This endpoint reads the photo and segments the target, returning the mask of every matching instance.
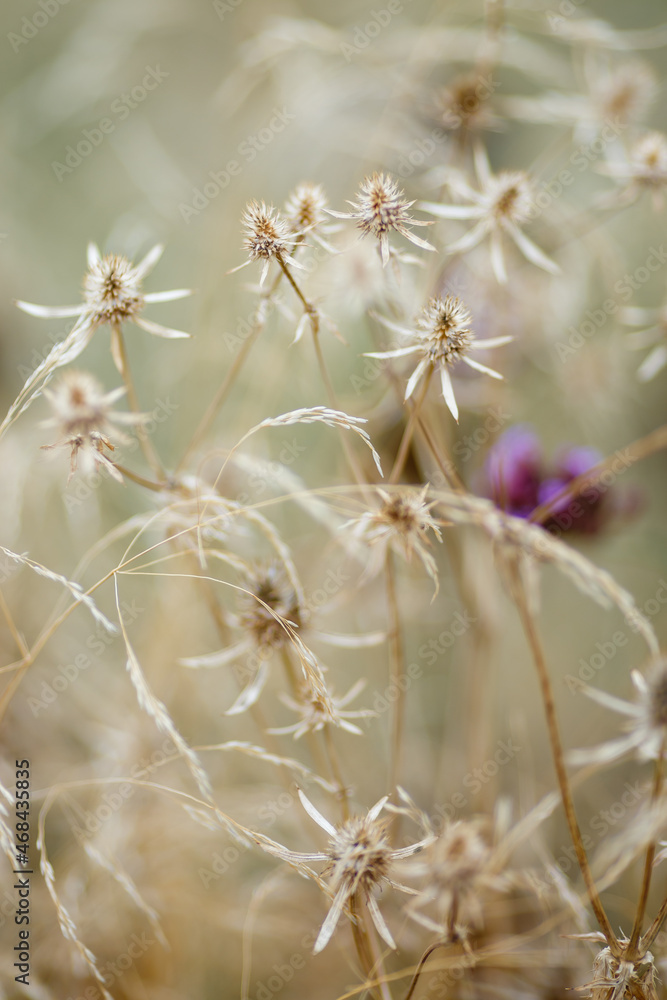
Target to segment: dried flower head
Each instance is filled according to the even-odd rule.
[[[574,751],[569,755],[572,763],[579,764],[596,763],[605,764],[616,760],[634,750],[638,751],[642,760],[663,758],[667,750],[667,659],[663,658],[653,663],[646,676],[635,670],[631,675],[637,694],[636,702],[628,702],[600,690],[582,685],[583,692],[600,704],[624,715],[628,720],[625,728],[629,729],[628,734],[596,747]]]
[[[294,628],[301,628],[307,616],[307,612],[298,594],[293,581],[289,579],[283,567],[277,563],[272,563],[266,566],[259,567],[248,581],[248,591],[239,594],[239,608],[238,625],[251,635],[257,647],[266,646],[277,649],[289,642],[289,634],[280,622],[286,621]]]
[[[309,182],[301,182],[295,189],[288,198],[285,204],[284,215],[293,232],[302,232],[320,226],[328,220],[325,212],[328,202],[322,185]]]
[[[378,317],[384,326],[413,341],[409,346],[384,352],[371,352],[365,356],[384,359],[405,356],[418,353],[421,357],[406,386],[405,399],[411,398],[417,385],[424,375],[436,369],[439,371],[443,396],[454,418],[458,421],[458,408],[455,398],[449,369],[461,360],[474,369],[490,375],[495,378],[503,379],[499,373],[470,358],[467,353],[471,350],[480,350],[497,347],[510,342],[512,337],[506,336],[477,341],[470,327],[471,315],[466,306],[455,296],[448,295],[444,298],[431,298],[418,314],[411,329],[399,326],[383,317]]]
[[[120,472],[104,453],[104,449],[115,450],[108,437],[113,432],[119,442],[126,442],[128,438],[113,428],[114,423],[136,423],[142,418],[130,413],[112,413],[112,407],[115,401],[125,393],[125,388],[121,387],[105,394],[99,382],[89,373],[69,369],[53,389],[44,388],[43,392],[53,409],[53,416],[43,425],[56,427],[61,435],[58,444],[42,446],[46,448],[69,447],[71,452],[70,478],[76,470],[80,453],[94,468],[102,464],[116,480],[123,481]]]
[[[593,966],[593,980],[584,987],[590,990],[591,1000],[657,1000],[657,972],[653,955],[650,951],[645,951],[640,957],[630,961],[614,955],[609,947],[605,947],[596,955]],[[620,944],[627,945],[627,939],[621,939]]]
[[[437,501],[427,502],[426,498],[429,490],[429,483],[420,489],[388,491],[378,488],[377,493],[381,501],[379,509],[364,512],[360,517],[346,523],[343,527],[350,526],[356,537],[370,545],[371,555],[365,576],[374,576],[383,566],[388,545],[399,552],[409,561],[415,551],[434,583],[437,592],[439,585],[436,560],[428,550],[430,543],[428,535],[430,530],[441,541],[440,527],[431,514],[431,508]]]
[[[503,171],[496,175],[491,173],[486,153],[480,146],[475,151],[475,167],[480,190],[473,189],[458,173],[450,172],[448,183],[454,193],[472,203],[468,206],[439,204],[430,202],[422,203],[421,208],[441,218],[467,220],[477,220],[472,229],[461,238],[448,246],[449,253],[462,253],[474,248],[488,236],[490,240],[491,263],[498,282],[507,283],[507,276],[503,252],[502,234],[509,236],[526,259],[552,274],[557,274],[560,270],[554,261],[545,255],[523,232],[521,227],[532,218],[534,210],[532,183],[525,171]]]
[[[389,260],[391,250],[389,244],[389,233],[394,229],[415,245],[428,250],[436,250],[433,246],[412,233],[408,226],[428,226],[431,222],[414,220],[408,211],[415,201],[405,201],[403,191],[399,189],[395,181],[387,175],[375,172],[372,176],[365,178],[360,187],[356,202],[347,202],[354,208],[353,212],[344,213],[331,210],[326,211],[339,218],[354,219],[363,235],[373,235],[379,240],[383,267]]]
[[[637,371],[637,376],[640,381],[648,381],[655,377],[667,364],[667,302],[657,309],[629,308],[623,311],[622,320],[626,325],[643,327],[628,336],[627,340],[632,349],[652,348]]]
[[[430,838],[399,849],[392,849],[388,833],[387,822],[378,818],[389,797],[383,796],[365,815],[351,818],[338,827],[333,826],[299,790],[301,802],[310,816],[331,837],[326,851],[311,853],[292,852],[274,843],[262,845],[272,853],[298,866],[314,861],[326,862],[322,875],[328,879],[328,887],[333,899],[329,912],[321,928],[313,950],[319,954],[330,940],[345,909],[361,899],[365,902],[376,929],[385,942],[392,948],[396,947],[392,936],[380,912],[374,892],[385,883],[404,892],[413,891],[391,879],[394,862],[407,858],[421,850]],[[350,919],[355,919],[351,910]]]
[[[227,273],[233,273],[257,260],[264,260],[260,281],[260,285],[264,283],[272,258],[288,261],[295,267],[302,267],[290,254],[295,244],[299,242],[300,233],[295,234],[288,223],[274,207],[253,200],[247,206],[242,217],[245,237],[243,241],[243,248],[247,253],[249,259]]]
[[[353,701],[365,686],[365,680],[359,679],[343,697],[337,698],[322,684],[314,684],[311,679],[305,679],[300,685],[297,699],[285,695],[281,696],[282,702],[300,716],[299,721],[289,726],[268,730],[275,734],[293,734],[296,740],[308,732],[317,732],[330,724],[360,736],[363,730],[348,720],[373,717],[375,713],[368,709],[347,711],[346,706]]]
[[[631,148],[627,162],[610,162],[600,165],[599,172],[624,182],[626,186],[619,191],[613,203],[625,205],[633,203],[646,191],[651,193],[655,210],[661,210],[664,204],[664,193],[667,186],[667,137],[662,133],[653,131],[646,134],[636,141]]]
[[[591,101],[600,123],[620,122],[623,127],[642,120],[655,97],[657,92],[656,79],[654,73],[646,63],[638,60],[634,60],[612,67],[600,67],[594,72],[588,71],[590,83]]]
[[[119,371],[123,368],[118,346],[118,338],[123,323],[130,321],[150,333],[165,338],[186,338],[190,335],[143,318],[141,314],[146,304],[175,300],[192,294],[191,290],[180,289],[159,293],[143,294],[142,281],[154,267],[162,255],[163,247],[157,244],[136,266],[121,255],[101,255],[96,245],[91,243],[88,248],[88,270],[84,278],[84,303],[76,306],[58,307],[44,307],[20,301],[16,303],[24,312],[45,318],[71,316],[79,317],[70,337],[74,340],[66,360],[71,361],[81,353],[98,327],[108,324],[112,329],[112,353]]]
[[[409,913],[417,922],[434,930],[456,936],[455,924],[461,916],[476,925],[482,924],[484,892],[503,888],[503,879],[494,868],[493,851],[482,835],[479,821],[460,820],[445,825],[439,835],[427,848],[421,858],[410,865],[411,875],[420,876],[424,886],[409,907]],[[421,911],[434,905],[435,921]]]
[[[501,120],[490,110],[489,101],[494,88],[490,78],[474,74],[465,74],[456,78],[447,86],[437,91],[434,97],[433,118],[446,130],[472,132],[500,128]]]

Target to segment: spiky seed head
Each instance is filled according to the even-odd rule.
[[[667,184],[667,137],[659,132],[651,132],[641,138],[634,146],[631,153],[631,162],[636,172],[635,179],[640,183],[648,187],[659,187]]]
[[[92,323],[96,326],[107,323],[117,325],[136,316],[143,309],[144,299],[141,289],[141,281],[136,269],[127,258],[119,255],[108,255],[90,261],[89,269],[84,279],[84,297]]]
[[[644,696],[647,719],[651,728],[658,734],[662,733],[662,739],[667,739],[667,660],[663,660],[658,663],[647,677],[647,690]]]
[[[407,212],[413,202],[404,201],[404,194],[393,179],[382,173],[375,172],[371,177],[365,178],[361,184],[354,207],[356,211],[357,225],[365,234],[371,234],[379,238],[393,229],[399,229],[413,221]]]
[[[350,896],[359,889],[366,894],[388,876],[392,859],[392,851],[388,837],[386,821],[357,816],[348,820],[337,830],[336,836],[331,838],[329,851],[330,861],[323,874],[331,877],[331,885],[335,892],[343,885]]]
[[[305,618],[305,609],[301,607],[295,590],[282,567],[277,564],[272,564],[257,570],[248,585],[249,594],[242,593],[239,598],[241,626],[251,633],[258,646],[267,645],[272,648],[279,648],[289,641],[289,635],[278,619],[285,619],[298,628],[303,626]]]
[[[272,206],[268,208],[264,202],[251,201],[248,205],[242,217],[245,234],[243,245],[251,260],[263,259],[268,260],[278,255],[288,255],[290,247],[290,228],[288,224]]]
[[[314,228],[325,222],[327,218],[324,211],[329,204],[322,185],[309,182],[301,182],[294,190],[285,203],[284,215],[293,233],[299,233],[305,230]]]
[[[521,225],[529,220],[532,213],[533,203],[532,186],[528,175],[523,171],[502,171],[489,178],[486,191],[493,219],[499,225],[506,223]]]
[[[633,61],[619,67],[595,87],[595,99],[599,109],[600,116],[603,121],[619,120],[624,124],[640,120],[652,102],[657,90],[655,74],[644,62]]]
[[[476,824],[461,820],[447,825],[430,849],[430,878],[434,883],[450,892],[462,893],[473,888],[476,878],[482,871],[490,853],[488,846],[484,841]]]
[[[101,385],[91,374],[82,371],[70,370],[65,373],[54,388],[44,390],[53,410],[53,418],[49,423],[58,427],[63,437],[69,438],[78,436],[89,438],[92,434],[105,432],[108,428],[112,398],[118,394],[105,394]]]
[[[493,124],[494,118],[485,105],[489,95],[482,85],[483,81],[478,76],[467,74],[456,78],[449,86],[438,91],[435,96],[435,111],[437,119],[446,129],[453,130],[464,128],[471,131],[486,128]]]
[[[474,339],[470,326],[471,320],[471,313],[458,297],[447,295],[444,299],[432,297],[421,310],[415,321],[415,331],[424,344],[430,360],[435,364],[440,363],[452,365],[465,355]]]

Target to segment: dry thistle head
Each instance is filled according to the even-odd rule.
[[[329,834],[330,842],[326,852],[291,857],[301,860],[321,860],[327,862],[322,876],[327,877],[334,896],[330,910],[322,926],[314,947],[314,953],[320,952],[332,937],[344,908],[356,897],[364,898],[376,929],[385,942],[392,948],[396,947],[392,936],[381,914],[373,892],[385,882],[404,891],[411,891],[391,880],[393,862],[410,856],[421,850],[426,840],[400,849],[392,849],[388,835],[387,822],[378,818],[389,796],[382,797],[365,816],[355,816],[336,828],[323,817],[300,790],[301,803],[313,820]],[[289,858],[291,853],[286,851],[285,856]]]
[[[662,133],[654,131],[646,134],[636,141],[631,148],[627,162],[611,162],[603,164],[598,168],[599,172],[625,183],[625,186],[612,197],[607,198],[603,204],[631,204],[647,190],[651,193],[655,210],[661,210],[664,204],[664,192],[667,185],[667,137]]]
[[[45,307],[17,300],[17,306],[29,314],[45,318],[73,316],[79,319],[65,342],[68,347],[66,358],[70,363],[82,352],[99,326],[108,325],[112,328],[111,351],[117,368],[122,374],[124,365],[119,343],[123,323],[129,320],[148,332],[167,339],[188,338],[189,334],[143,318],[141,312],[146,304],[175,300],[192,294],[190,289],[177,289],[166,292],[143,294],[142,281],[154,267],[162,255],[163,247],[157,244],[136,266],[121,255],[101,255],[97,246],[91,242],[87,252],[88,270],[84,278],[84,303],[75,306]]]
[[[491,263],[498,282],[506,284],[507,278],[501,238],[502,234],[508,235],[526,259],[552,274],[560,273],[558,266],[524,234],[521,227],[532,218],[534,208],[532,183],[526,171],[503,171],[493,175],[486,154],[481,146],[475,150],[475,168],[480,190],[475,190],[456,172],[450,172],[448,183],[454,193],[470,202],[471,205],[424,203],[419,207],[444,219],[477,220],[472,229],[458,240],[448,246],[449,253],[466,252],[479,244],[488,236],[490,240]]]
[[[463,361],[472,368],[502,380],[499,373],[470,358],[468,354],[470,350],[487,349],[507,344],[512,339],[509,335],[477,342],[470,327],[471,319],[470,311],[459,298],[448,294],[444,299],[437,297],[430,299],[415,318],[412,328],[400,327],[383,317],[377,317],[384,325],[412,341],[410,346],[384,352],[371,352],[365,356],[384,359],[418,353],[422,356],[406,385],[405,400],[410,399],[423,376],[436,368],[439,372],[443,396],[451,413],[457,421],[459,413],[450,376],[449,369],[459,361]]]
[[[492,90],[490,81],[474,74],[465,74],[456,78],[447,86],[437,91],[434,98],[434,118],[447,130],[463,130],[474,132],[500,127],[500,119],[493,114],[488,105]]]
[[[414,235],[408,227],[416,225],[421,226],[430,225],[430,222],[416,220],[410,217],[408,210],[415,201],[405,201],[403,191],[399,189],[395,181],[385,174],[375,172],[361,183],[356,202],[347,202],[353,206],[354,212],[343,213],[327,209],[330,214],[340,218],[354,219],[363,235],[373,235],[379,240],[383,266],[386,266],[390,256],[389,233],[394,229],[415,245],[428,250],[436,250],[432,245]]]
[[[663,657],[653,663],[645,676],[635,669],[632,673],[632,680],[637,693],[636,701],[628,702],[599,690],[583,686],[584,692],[595,701],[626,716],[628,720],[625,727],[630,730],[627,735],[592,748],[575,751],[569,757],[576,764],[597,763],[608,763],[615,760],[636,749],[643,759],[658,759],[665,756],[667,749],[667,659]]]
[[[144,306],[144,300],[138,270],[125,257],[113,254],[100,257],[93,255],[89,258],[89,269],[84,279],[84,296],[92,321],[95,325],[110,324],[121,325],[124,321],[134,319]]]
[[[651,952],[647,951],[637,961],[630,961],[615,957],[608,946],[596,955],[593,966],[593,980],[585,987],[589,989],[591,1000],[657,1000],[657,975],[654,958]],[[628,944],[626,940],[621,940],[620,944]]]
[[[502,879],[493,867],[493,852],[482,836],[479,822],[471,820],[461,820],[445,825],[439,835],[426,849],[422,858],[410,864],[411,873],[423,879],[424,887],[409,908],[410,915],[419,923],[441,932],[455,934],[455,923],[461,915],[479,926],[483,916],[483,897],[485,890],[502,888]],[[434,903],[436,921],[431,920],[422,910]]]
[[[258,568],[248,583],[248,593],[241,593],[239,597],[239,625],[252,635],[253,640],[257,646],[267,646],[276,649],[289,643],[289,636],[279,620],[286,620],[297,629],[302,627],[307,617],[307,611],[301,604],[295,589],[282,566],[275,563]]]
[[[646,63],[634,60],[598,74],[591,86],[591,96],[601,122],[619,121],[624,125],[640,121],[650,106],[657,92],[655,75]]]
[[[402,490],[388,492],[380,488],[376,489],[381,501],[380,509],[365,512],[358,518],[348,523],[359,538],[371,545],[371,556],[365,576],[374,576],[381,568],[384,562],[388,546],[394,548],[409,561],[413,552],[417,554],[428,574],[434,582],[437,594],[439,587],[436,561],[428,549],[430,542],[428,535],[430,530],[441,541],[440,527],[431,514],[431,508],[437,501],[426,502],[429,484],[420,489]]]
[[[326,220],[325,210],[329,204],[322,185],[309,182],[301,182],[292,192],[285,203],[284,214],[286,219],[294,233],[312,229],[322,225]]]
[[[114,451],[114,447],[107,436],[114,430],[113,423],[135,423],[142,418],[130,413],[113,414],[112,409],[113,403],[127,391],[122,387],[105,394],[99,382],[89,373],[69,369],[53,389],[44,388],[43,392],[53,409],[53,417],[45,422],[45,426],[56,426],[62,439],[56,444],[42,446],[48,449],[67,445],[71,450],[70,478],[76,470],[79,453],[92,460],[93,466],[104,465],[117,480],[122,481],[122,475],[103,453],[104,448]],[[115,430],[116,439],[126,443],[127,437]]]
[[[296,699],[283,695],[280,700],[300,716],[299,721],[293,725],[269,730],[275,734],[293,734],[296,740],[308,732],[316,732],[328,725],[332,725],[361,736],[363,731],[349,720],[372,717],[376,714],[371,710],[346,711],[346,707],[361,691],[365,685],[363,678],[356,682],[344,696],[339,698],[329,691],[323,683],[315,684],[310,678],[303,680],[299,687],[298,695]]]
[[[302,267],[289,255],[301,234],[295,234],[288,223],[273,206],[268,206],[264,203],[253,200],[247,206],[242,217],[245,237],[243,241],[243,248],[248,254],[249,259],[227,273],[233,273],[257,260],[263,260],[264,263],[260,279],[260,286],[264,282],[272,259],[286,261],[297,267]]]

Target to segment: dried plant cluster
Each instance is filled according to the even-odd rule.
[[[69,327],[16,389],[0,429],[6,474],[24,498],[23,484],[40,476],[43,507],[5,522],[0,610],[5,625],[0,710],[5,726],[0,829],[11,872],[15,863],[11,774],[14,758],[32,757],[35,889],[31,988],[16,987],[10,946],[0,959],[0,997],[110,999],[372,997],[383,1000],[587,996],[595,1000],[658,1000],[667,971],[666,841],[667,659],[660,648],[664,561],[642,470],[664,461],[667,433],[646,401],[664,398],[667,333],[663,245],[667,137],[660,132],[657,69],[667,30],[621,30],[567,1],[556,8],[487,0],[469,24],[453,9],[424,24],[394,3],[348,31],[310,20],[266,21],[221,92],[245,98],[263,83],[294,95],[313,71],[326,150],[352,115],[348,92],[329,82],[342,61],[358,88],[387,85],[386,111],[359,109],[362,133],[375,128],[372,153],[330,181],[304,175],[285,145],[270,154],[276,167],[232,224],[239,236],[214,281],[252,313],[228,351],[214,322],[185,332],[146,317],[146,307],[188,297],[190,289],[150,292],[161,244],[139,260],[90,245],[80,306],[15,304],[32,319],[71,319]],[[155,372],[169,371],[178,414],[163,434],[149,390]],[[16,292],[40,300],[40,275],[31,272]],[[6,941],[13,932],[10,879],[5,880]],[[279,208],[268,194],[289,173]],[[659,509],[665,481],[652,479]]]

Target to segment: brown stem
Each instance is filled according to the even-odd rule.
[[[514,575],[514,598],[533,657],[538,675],[553,758],[566,819],[577,858],[592,908],[611,951],[616,957],[620,957],[621,949],[601,902],[589,865],[576,815],[569,781],[565,764],[558,724],[552,687],[547,666],[538,632],[531,612],[528,605],[523,584],[515,567]]]
[[[342,816],[344,822],[350,818],[349,801],[347,786],[343,779],[340,764],[329,725],[323,726],[323,738],[326,754],[329,764],[330,773],[339,790],[338,795],[341,805]]]
[[[649,895],[653,866],[656,850],[656,844],[653,840],[647,848],[641,890],[634,921],[633,930],[626,951],[626,956],[629,961],[641,957],[641,949],[639,945],[639,941]],[[661,793],[664,779],[663,770],[664,752],[665,748],[664,741],[659,756],[656,761],[651,800],[651,806],[656,803]]]
[[[420,393],[411,409],[388,482],[393,485],[399,480],[406,460],[415,429],[419,419],[421,409],[427,394],[433,372],[432,365],[423,381]]]
[[[390,682],[398,692],[394,706],[389,776],[389,791],[393,791],[398,784],[400,768],[405,716],[405,699],[402,683],[404,668],[404,655],[396,586],[396,575],[394,561],[391,550],[387,548],[385,564],[389,624]]]
[[[138,398],[131,372],[122,330],[119,325],[113,325],[112,330],[112,342],[114,346],[114,358],[117,362],[120,369],[120,373],[126,388],[127,397],[130,408],[136,415],[141,416],[142,412],[139,406]],[[146,459],[158,480],[162,480],[166,478],[164,469],[155,449],[145,429],[139,422],[136,429],[139,441]]]
[[[162,492],[169,487],[169,483],[160,483],[149,480],[137,474],[118,463],[114,463],[115,468],[120,472],[122,476],[149,490],[156,492]]]
[[[369,928],[368,912],[363,899],[359,893],[355,893],[350,900],[350,905],[352,913],[352,928],[356,949],[364,972],[369,980],[378,979],[381,973],[383,964],[380,956],[376,955],[376,950],[374,946],[372,932]],[[381,1000],[391,1000],[391,995],[386,983],[380,980],[377,986],[377,992]]]

